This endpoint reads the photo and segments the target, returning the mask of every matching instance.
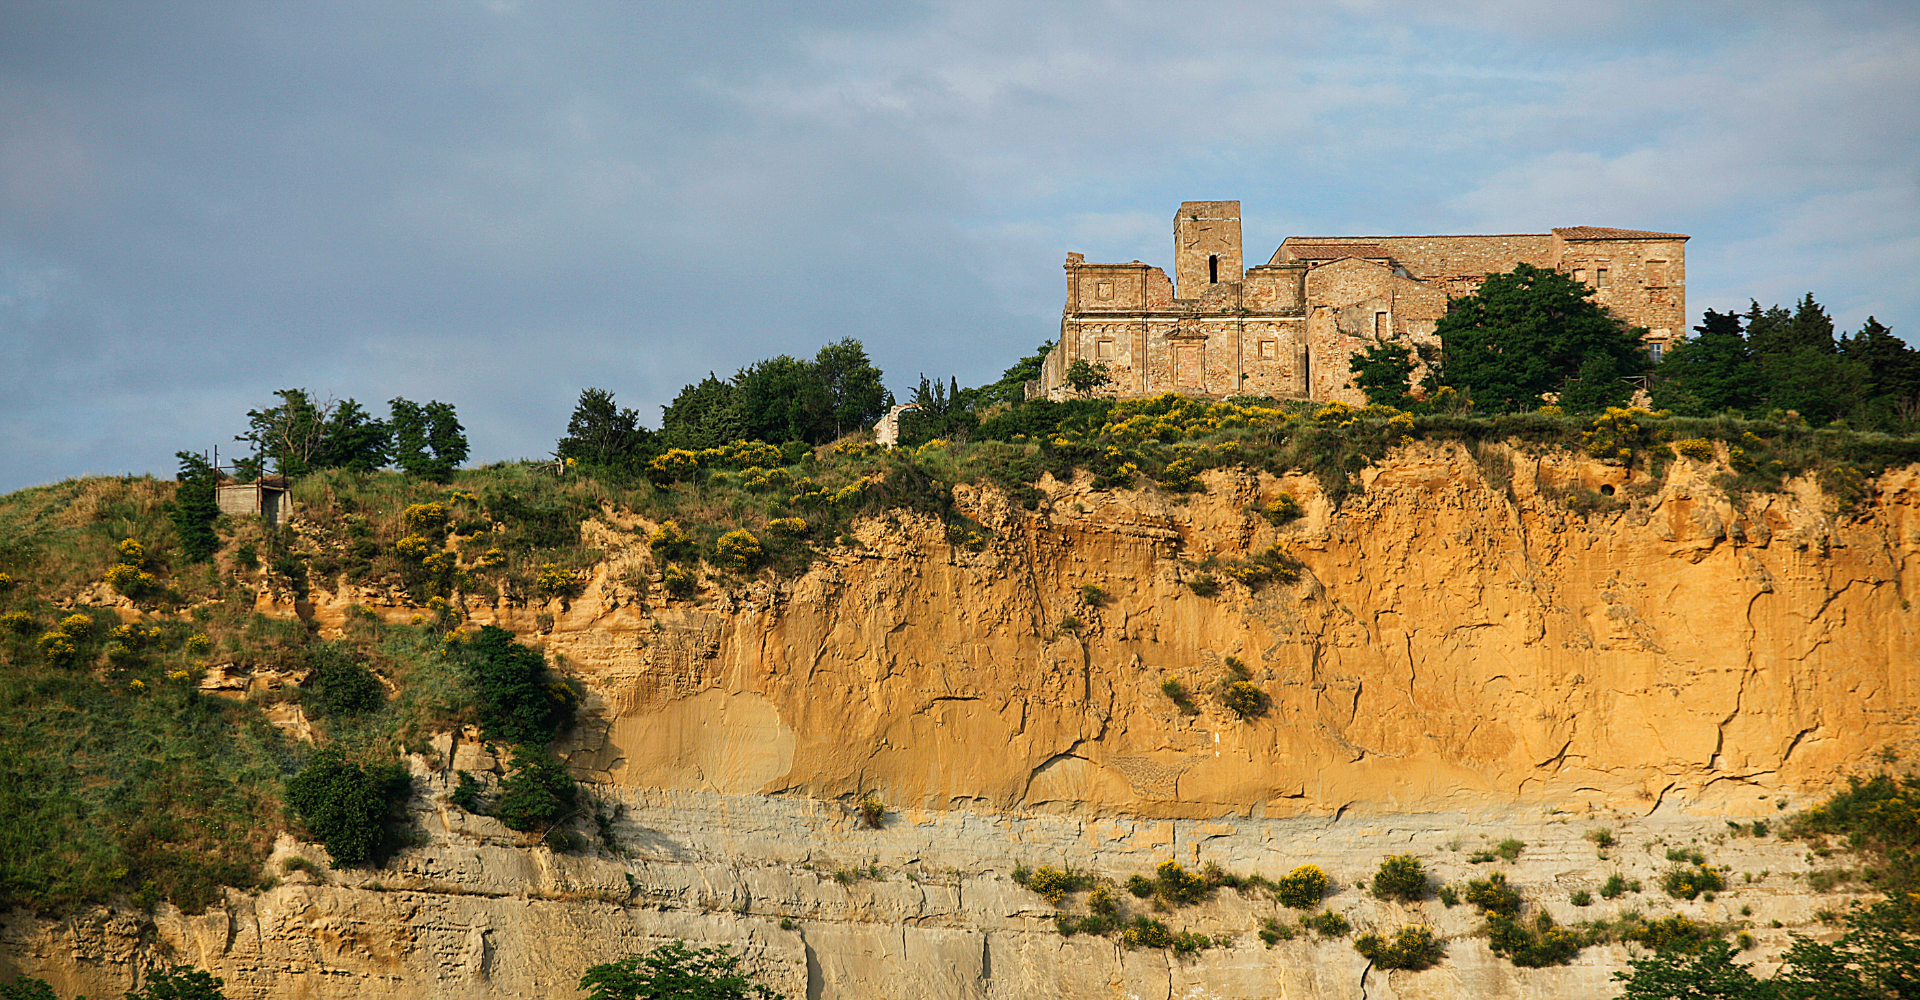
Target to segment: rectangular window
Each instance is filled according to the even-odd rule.
[[[1112,281],[1104,281],[1096,283],[1096,298],[1100,300],[1111,300],[1113,297],[1114,286]]]
[[[1103,339],[1096,342],[1095,349],[1095,358],[1098,360],[1111,360],[1114,356],[1114,341],[1107,339]]]
[[[1597,268],[1595,271],[1595,287],[1601,289],[1606,289],[1610,285],[1609,268]]]
[[[1388,313],[1383,311],[1377,311],[1374,316],[1374,335],[1376,339],[1385,340],[1391,335],[1391,327]]]
[[[1585,284],[1588,280],[1588,274],[1586,268],[1577,268],[1572,271],[1573,280],[1579,283]]]
[[[1668,262],[1664,260],[1648,260],[1646,264],[1646,284],[1650,287],[1665,287],[1669,284],[1668,271]]]
[[[1262,360],[1273,360],[1277,359],[1277,342],[1272,340],[1262,340],[1259,344],[1259,355]]]
[[[1657,365],[1662,359],[1664,352],[1665,344],[1654,342],[1648,345],[1649,354],[1651,362]]]

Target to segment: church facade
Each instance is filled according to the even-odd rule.
[[[1088,263],[1080,253],[1069,253],[1065,266],[1067,288],[1060,337],[1028,394],[1059,400],[1073,395],[1064,378],[1076,359],[1105,364],[1113,380],[1102,393],[1130,398],[1167,392],[1216,397],[1242,395],[1365,403],[1364,396],[1350,384],[1349,358],[1377,341],[1437,345],[1434,329],[1450,298],[1472,293],[1488,274],[1508,271],[1521,262],[1561,271],[1595,289],[1594,299],[1632,326],[1642,328],[1655,357],[1683,334],[1685,323],[1685,235],[1592,227],[1570,227],[1537,234],[1287,238],[1266,264],[1244,267],[1239,201],[1183,202],[1174,220],[1174,275],[1146,263]]]

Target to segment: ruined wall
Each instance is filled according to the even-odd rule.
[[[1647,341],[1667,346],[1686,334],[1684,239],[1648,240],[1565,239],[1555,235],[1557,267],[1596,290],[1594,300],[1631,324],[1648,330]]]

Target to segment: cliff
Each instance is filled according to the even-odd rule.
[[[604,554],[582,596],[544,608],[469,607],[469,616],[538,638],[590,694],[564,752],[610,807],[618,850],[559,855],[446,803],[454,772],[498,769],[487,749],[452,734],[415,760],[423,842],[380,871],[303,876],[201,915],[108,913],[53,924],[17,913],[4,925],[5,962],[71,990],[124,989],[129,959],[169,949],[226,977],[232,997],[566,997],[582,969],[673,937],[734,944],[793,997],[1343,997],[1361,995],[1366,964],[1346,940],[1305,935],[1267,947],[1254,931],[1279,905],[1230,890],[1163,919],[1233,942],[1185,956],[1055,930],[1053,906],[1007,878],[1017,863],[1063,865],[1123,880],[1168,858],[1273,876],[1313,861],[1342,887],[1327,903],[1364,930],[1426,923],[1447,939],[1448,960],[1428,972],[1366,972],[1368,997],[1607,997],[1628,946],[1594,945],[1568,966],[1520,970],[1489,952],[1471,907],[1377,902],[1363,884],[1387,854],[1414,853],[1443,882],[1483,875],[1470,855],[1505,837],[1526,842],[1517,862],[1491,862],[1563,924],[1636,909],[1750,927],[1762,964],[1834,900],[1806,882],[1815,857],[1779,838],[1730,837],[1731,821],[1773,820],[1918,737],[1910,558],[1920,544],[1920,469],[1887,472],[1848,513],[1806,481],[1777,494],[1731,495],[1713,482],[1714,464],[1677,460],[1659,478],[1563,453],[1416,443],[1361,474],[1365,489],[1334,509],[1312,478],[1214,469],[1197,495],[1101,491],[1044,479],[1045,500],[1030,512],[989,487],[956,487],[956,504],[992,532],[978,552],[950,542],[939,521],[904,513],[861,520],[851,540],[805,573],[661,601],[646,584],[646,523],[612,507],[584,527]],[[1716,899],[1670,901],[1652,886],[1673,847],[1731,866],[1731,886]],[[263,595],[261,608],[339,628],[352,604],[410,616],[378,594],[314,592],[299,606]],[[1251,589],[1229,572],[1274,545],[1301,567]],[[1214,695],[1239,663],[1267,702],[1244,720]],[[1577,907],[1569,898],[1617,873],[1644,881],[1648,893]],[[1257,512],[1282,491],[1301,501],[1303,517],[1275,526]],[[864,795],[887,804],[880,830],[863,829],[852,807]],[[1194,694],[1190,715],[1164,692],[1169,677]],[[325,853],[283,837],[275,857]],[[1603,827],[1619,844],[1599,851],[1587,835]]]

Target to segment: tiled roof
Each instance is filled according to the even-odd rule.
[[[1284,244],[1290,258],[1297,260],[1335,260],[1349,257],[1364,258],[1387,258],[1391,256],[1387,248],[1377,244],[1299,244],[1290,242]]]
[[[1585,226],[1554,228],[1553,233],[1565,239],[1574,240],[1629,240],[1652,239],[1689,239],[1686,235],[1679,234]]]

